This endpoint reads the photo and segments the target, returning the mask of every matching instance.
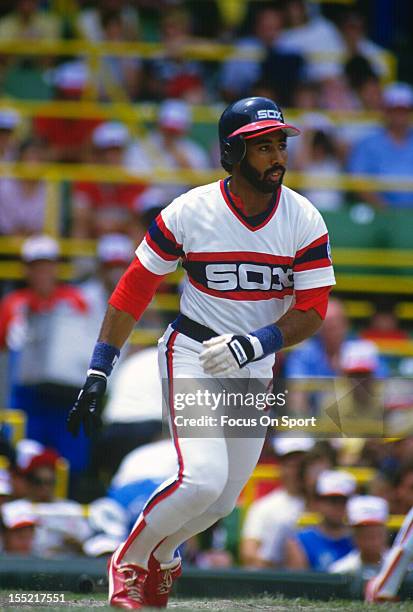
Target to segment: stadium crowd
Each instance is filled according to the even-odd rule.
[[[413,89],[407,50],[413,41],[401,15],[385,27],[383,15],[367,13],[363,1],[341,5],[295,0],[227,3],[223,0],[183,1],[107,0],[69,3],[29,0],[2,3],[0,10],[0,157],[0,236],[2,257],[0,291],[1,402],[5,408],[25,412],[26,436],[16,442],[8,417],[0,414],[0,553],[43,556],[108,555],[121,543],[149,495],[176,470],[175,450],[162,423],[162,392],[154,346],[145,346],[144,335],[164,328],[176,309],[180,286],[168,281],[161,285],[166,307],[149,309],[136,328],[142,334],[127,346],[110,384],[101,433],[91,440],[82,433],[76,440],[66,431],[65,419],[83,379],[108,299],[153,218],[174,198],[188,189],[190,172],[211,172],[219,168],[219,141],[209,122],[201,126],[196,112],[208,105],[215,119],[224,104],[242,96],[266,95],[290,109],[303,133],[289,148],[289,169],[308,177],[301,190],[320,210],[335,213],[355,209],[364,219],[413,208],[413,188],[337,188],[332,180],[340,174],[387,179],[396,187],[413,176]],[[324,435],[295,437],[270,433],[259,466],[270,466],[272,476],[254,481],[252,499],[244,492],[235,513],[184,546],[183,559],[200,567],[225,567],[237,564],[255,568],[285,568],[371,575],[378,570],[392,539],[387,527],[389,515],[404,515],[413,505],[413,399],[411,358],[392,360],[379,351],[378,340],[409,340],[411,330],[396,317],[398,296],[375,294],[372,318],[361,326],[350,319],[339,291],[331,300],[321,333],[277,359],[276,379],[289,381],[291,411],[297,415],[328,415]],[[163,52],[103,55],[98,63],[88,62],[87,45],[120,43],[158,43]],[[51,47],[35,55],[19,44],[48,40],[57,43],[81,39],[86,53],[54,55]],[[51,195],[48,167],[58,176],[59,168],[77,168],[76,178],[61,182]],[[234,46],[230,55],[206,56],[189,51],[218,43]],[[93,242],[94,250],[73,256],[61,238]],[[67,460],[70,472],[68,491],[59,489],[61,459]],[[155,118],[146,120],[144,104],[156,106]],[[325,383],[322,391],[305,387],[315,378]],[[107,113],[110,103],[121,103],[123,111]],[[411,15],[411,4],[403,2],[403,11]],[[354,418],[362,412],[367,425]]]

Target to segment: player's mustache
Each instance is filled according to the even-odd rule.
[[[285,167],[279,164],[275,164],[275,165],[266,171],[265,170],[264,177],[265,178],[266,178],[271,174],[274,172],[285,172]]]

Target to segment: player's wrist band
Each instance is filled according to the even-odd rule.
[[[99,370],[103,372],[108,376],[110,375],[115,364],[120,355],[120,351],[118,348],[104,342],[97,342],[94,349],[90,363],[89,368],[91,370]]]
[[[254,345],[254,350],[256,354],[255,360],[278,351],[284,346],[284,342],[282,333],[278,326],[274,324],[272,324],[254,331],[249,336],[250,340],[255,337],[260,343],[262,351],[261,355],[257,354],[257,349]],[[253,344],[253,346],[255,341],[251,340]]]

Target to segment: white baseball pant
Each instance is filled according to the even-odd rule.
[[[199,361],[202,344],[176,331],[170,325],[159,342],[159,363],[161,378],[168,379],[169,393],[169,405],[171,428],[178,459],[178,474],[161,485],[148,501],[127,539],[117,550],[114,560],[116,564],[133,563],[146,569],[151,552],[162,563],[168,563],[173,559],[176,548],[190,537],[203,531],[233,510],[240,493],[254,470],[261,452],[265,436],[265,428],[261,428],[260,437],[241,438],[209,437],[180,437],[173,422],[175,412],[173,398],[174,379],[196,380],[198,389],[202,379],[208,378],[203,371]],[[273,355],[240,370],[235,377],[271,381],[272,375]]]

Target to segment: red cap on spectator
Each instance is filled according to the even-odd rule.
[[[48,467],[55,468],[57,460],[59,459],[58,453],[52,449],[45,449],[42,453],[31,458],[30,462],[24,470],[24,474],[29,474],[38,468],[46,466]]]

